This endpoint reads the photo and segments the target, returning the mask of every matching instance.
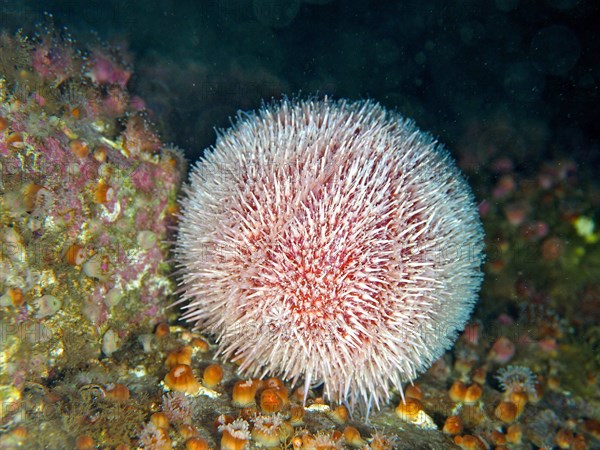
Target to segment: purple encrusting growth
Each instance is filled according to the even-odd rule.
[[[90,357],[112,354],[133,333],[150,331],[155,324],[166,317],[164,299],[172,293],[173,287],[169,277],[167,233],[177,211],[176,196],[183,171],[183,159],[179,151],[163,145],[150,128],[139,108],[144,102],[129,95],[126,88],[131,72],[128,66],[106,50],[95,49],[84,54],[75,50],[71,43],[49,35],[34,41],[4,36],[0,37],[5,58],[14,57],[14,71],[6,69],[0,80],[0,242],[3,250],[0,256],[0,302],[2,323],[10,327],[42,328],[45,338],[26,343],[38,355],[55,355],[44,359],[35,372],[46,376],[51,367],[67,364],[77,355],[69,353],[67,344]],[[26,380],[29,367],[27,352],[22,351],[23,339],[17,333],[8,336],[3,346],[8,364],[0,376],[0,385],[10,385],[14,380]],[[23,387],[23,381],[12,386],[17,394]]]

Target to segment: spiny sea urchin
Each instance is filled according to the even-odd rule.
[[[481,283],[480,265],[483,258],[483,232],[471,191],[448,152],[429,135],[418,130],[413,123],[371,101],[284,101],[238,118],[237,124],[218,138],[216,145],[193,169],[185,192],[176,253],[179,265],[184,318],[217,337],[221,356],[240,361],[240,371],[249,376],[278,375],[295,382],[303,378],[306,390],[315,382],[323,382],[325,395],[335,401],[359,404],[363,410],[388,400],[391,388],[413,379],[449,348],[470,314]]]

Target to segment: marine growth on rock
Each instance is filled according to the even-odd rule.
[[[88,363],[89,359],[112,355],[132,334],[151,331],[155,324],[166,317],[164,299],[173,292],[167,261],[168,245],[164,243],[177,210],[176,197],[183,170],[180,152],[162,144],[145,118],[142,101],[128,93],[126,86],[132,72],[127,64],[107,47],[78,51],[71,40],[60,38],[50,31],[38,38],[0,36],[0,323],[2,327],[2,365],[0,373],[0,399],[3,405],[18,404],[25,385],[55,376],[60,370]]]

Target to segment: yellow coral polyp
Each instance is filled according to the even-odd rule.
[[[270,416],[266,416],[260,415],[255,418],[254,425],[251,434],[252,439],[260,446],[268,448],[273,448],[279,446],[281,432],[282,430],[283,418],[278,414]]]
[[[192,371],[191,366],[180,364],[173,367],[169,373],[165,377],[164,382],[167,387],[171,390],[179,392],[183,392],[189,394],[196,394],[199,388],[199,384],[196,380]]]
[[[190,366],[191,364],[192,348],[189,346],[182,346],[170,352],[167,357],[165,363],[167,368],[171,369],[177,365],[181,364]],[[157,327],[157,331],[160,329]]]
[[[240,380],[235,383],[233,387],[232,398],[232,404],[237,407],[246,407],[250,406],[255,405],[256,384],[251,380],[244,381]]]
[[[245,449],[250,438],[248,423],[242,419],[238,418],[231,423],[220,426],[219,429],[223,434],[221,440],[221,448],[224,450],[241,450]]]

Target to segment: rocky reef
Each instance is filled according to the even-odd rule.
[[[145,117],[143,101],[129,94],[126,87],[132,71],[114,50],[100,47],[83,51],[77,50],[70,40],[48,32],[37,38],[1,36],[0,41],[0,326],[2,345],[0,364],[0,399],[3,405],[2,420],[4,426],[14,419],[12,412],[23,413],[20,404],[24,391],[30,387],[51,384],[63,372],[110,356],[133,336],[152,331],[155,325],[166,318],[165,301],[172,293],[167,240],[177,212],[176,196],[184,169],[183,155],[176,149],[163,144],[153,132]],[[28,417],[17,417],[26,423]]]

